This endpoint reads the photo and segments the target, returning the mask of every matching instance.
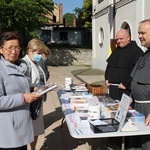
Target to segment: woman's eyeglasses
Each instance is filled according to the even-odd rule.
[[[11,53],[14,49],[16,53],[19,53],[21,49],[19,46],[13,47],[13,46],[6,48],[4,46],[1,48],[4,48],[7,52]]]

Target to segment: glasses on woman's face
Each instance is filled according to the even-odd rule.
[[[14,49],[16,53],[19,53],[21,49],[19,46],[13,47],[15,46],[11,46],[7,48],[6,49],[3,45],[2,49],[3,47],[7,52],[11,53]]]

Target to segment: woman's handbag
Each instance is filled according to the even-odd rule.
[[[37,119],[40,113],[42,105],[43,105],[43,103],[46,99],[46,93],[56,88],[58,86],[55,84],[47,84],[49,85],[44,85],[38,88],[38,90],[34,91],[36,94],[41,95],[43,96],[37,100],[32,102],[30,105],[30,110],[32,119],[35,120]]]
[[[39,98],[38,100],[34,101],[30,104],[30,108],[31,118],[34,120],[36,120],[39,116],[43,103],[43,98]]]

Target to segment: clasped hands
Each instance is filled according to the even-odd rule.
[[[121,82],[118,87],[120,89],[121,89],[125,90],[126,88]],[[108,88],[110,85],[111,85],[107,79],[105,82],[105,83]]]

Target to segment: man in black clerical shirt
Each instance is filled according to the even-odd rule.
[[[105,81],[106,85],[109,89],[109,94],[112,99],[117,100],[121,100],[122,94],[124,93],[128,95],[130,95],[131,89],[130,91],[130,87],[131,81],[132,79],[130,75],[132,70],[140,56],[144,53],[143,52],[137,45],[135,41],[131,41],[130,38],[130,36],[127,30],[123,29],[122,29],[118,31],[116,35],[117,44],[117,48],[115,48],[112,52],[112,53],[107,60],[107,65],[105,73]]]

